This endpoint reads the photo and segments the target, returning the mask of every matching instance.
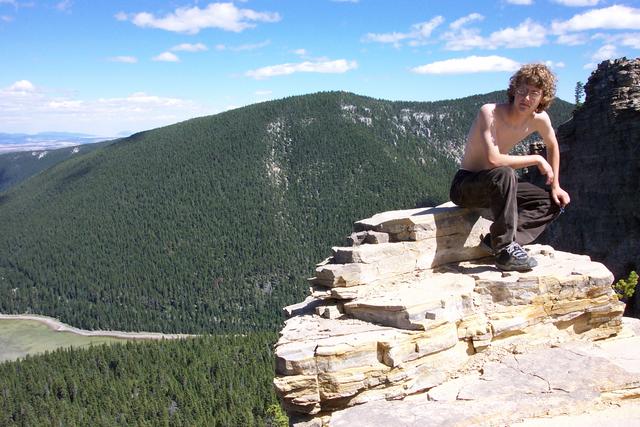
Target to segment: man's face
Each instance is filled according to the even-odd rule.
[[[542,98],[543,92],[541,88],[525,83],[523,83],[515,88],[515,95],[514,104],[519,111],[526,112],[530,111],[532,112],[536,110]]]

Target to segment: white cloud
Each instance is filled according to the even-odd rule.
[[[533,0],[505,0],[508,2],[506,3],[517,5],[531,5],[533,4]]]
[[[254,70],[247,71],[244,75],[257,79],[263,79],[276,76],[285,75],[301,72],[324,73],[344,73],[350,70],[357,68],[357,61],[338,60],[308,61],[297,63],[287,63],[264,67]]]
[[[260,96],[262,97],[272,95],[273,92],[270,90],[259,90],[254,92],[254,93],[256,96]]]
[[[72,131],[109,136],[114,136],[124,129],[138,131],[166,125],[190,118],[214,113],[213,109],[186,99],[167,97],[138,92],[122,97],[103,98],[91,100],[81,99],[74,96],[56,94],[50,90],[42,89],[26,80],[21,80],[8,87],[0,88],[0,123],[2,123],[2,131],[34,133],[44,131]]]
[[[135,92],[125,98],[101,98],[97,101],[102,104],[109,104],[113,103],[126,102],[137,107],[145,105],[157,105],[173,107],[184,105],[184,101],[178,98],[170,98],[151,95],[144,92]]]
[[[444,18],[440,16],[437,16],[429,21],[424,22],[412,25],[412,29],[411,36],[417,38],[429,38],[434,29],[444,22]]]
[[[31,93],[36,92],[36,88],[30,81],[26,80],[19,80],[14,83],[10,86],[3,90],[8,92],[17,93]]]
[[[515,28],[508,28],[492,33],[489,37],[489,45],[497,47],[517,48],[526,47],[538,47],[542,45],[546,42],[546,31],[544,27],[528,18],[517,27]]]
[[[114,15],[115,19],[119,21],[127,21],[128,19],[128,15],[124,12],[120,11]]]
[[[18,4],[16,0],[0,0],[0,4],[8,4],[14,6],[16,8],[18,8]]]
[[[555,69],[560,68],[565,68],[566,64],[563,62],[554,62],[550,60],[548,60],[544,62],[547,67]]]
[[[484,16],[478,13],[472,13],[468,15],[458,19],[453,22],[449,25],[449,28],[453,30],[457,30],[461,28],[463,26],[470,22],[476,21],[480,21],[484,19]]]
[[[74,3],[70,0],[65,0],[58,2],[55,6],[56,9],[63,12],[70,11],[71,7],[73,4]]]
[[[566,21],[553,21],[552,28],[555,33],[560,34],[568,32],[574,32],[598,29],[631,29],[636,30],[640,29],[640,9],[619,5],[615,5],[610,7],[601,9],[596,9],[577,15]]]
[[[557,37],[556,42],[558,44],[570,46],[573,46],[585,44],[588,40],[586,34],[582,33],[573,33],[571,34],[562,34]]]
[[[235,46],[227,46],[223,44],[217,44],[215,47],[216,50],[221,51],[227,50],[236,52],[241,51],[245,51],[256,50],[270,45],[271,41],[266,39],[265,41],[257,43],[250,44],[246,44]]]
[[[613,59],[620,56],[616,46],[612,44],[606,44],[602,46],[596,51],[592,54],[591,59],[592,62],[588,63],[583,66],[584,69],[595,69],[599,63],[606,60]]]
[[[191,44],[189,43],[182,43],[171,48],[170,50],[173,51],[180,51],[193,52],[206,51],[208,50],[207,46],[202,43]]]
[[[367,41],[383,43],[390,43],[397,44],[402,40],[409,38],[408,33],[399,33],[396,32],[392,33],[368,33],[363,40]]]
[[[446,41],[445,48],[447,50],[452,50],[456,51],[463,50],[468,50],[476,48],[484,48],[487,44],[487,40],[480,35],[480,30],[476,28],[460,28],[459,30],[446,32],[442,35],[442,39]]]
[[[632,33],[628,34],[620,35],[619,40],[619,41],[621,45],[631,47],[635,49],[640,49],[640,33]]]
[[[0,15],[0,20],[2,20],[4,22],[8,23],[13,21],[13,17],[6,15],[2,15],[1,17]]]
[[[574,7],[580,7],[595,6],[601,1],[599,0],[553,0],[554,2],[565,6]]]
[[[519,63],[508,58],[497,56],[468,56],[470,57],[452,59],[435,62],[416,67],[411,69],[412,72],[420,74],[464,74],[484,72],[491,72],[514,71],[521,67]]]
[[[85,105],[85,101],[75,100],[52,100],[47,103],[48,107],[54,110],[77,110],[81,108]]]
[[[402,41],[407,40],[412,47],[426,43],[434,29],[444,22],[444,18],[441,16],[436,16],[430,20],[412,25],[409,32],[403,33],[398,32],[386,33],[367,33],[362,40],[368,42],[388,43],[392,44],[396,47],[400,47]]]
[[[143,12],[134,14],[128,18],[136,25],[145,28],[156,28],[174,32],[193,34],[207,28],[216,28],[228,31],[239,32],[256,26],[255,22],[278,22],[281,18],[278,13],[268,12],[258,12],[254,10],[237,8],[233,3],[212,3],[202,9],[196,6],[189,8],[177,8],[174,12],[158,18],[153,13]]]
[[[591,60],[595,62],[600,62],[606,60],[615,58],[619,56],[619,54],[616,46],[611,44],[606,44],[601,47],[591,56]]]
[[[300,48],[302,49],[297,49],[293,51],[293,53],[299,56],[303,56],[307,55],[308,52],[304,49]]]
[[[171,52],[164,52],[152,58],[154,61],[165,62],[178,62],[180,61],[178,56]]]
[[[610,44],[617,44],[622,46],[626,46],[630,47],[634,49],[640,49],[640,33],[634,33],[608,34],[598,33],[600,34],[596,34],[591,38],[604,40],[605,43]]]
[[[137,57],[131,56],[114,56],[116,57],[111,57],[107,59],[111,62],[130,63],[137,63],[138,61]]]
[[[270,45],[271,41],[269,40],[265,40],[265,41],[257,43],[249,44],[245,44],[237,46],[228,47],[229,50],[236,51],[246,51],[259,49],[267,46]]]
[[[538,47],[546,43],[546,29],[541,25],[528,18],[515,28],[506,28],[493,32],[487,37],[482,37],[478,28],[467,28],[459,26],[452,31],[444,33],[442,37],[446,42],[445,49],[454,51],[476,49],[488,49],[492,50],[500,48],[513,48]]]

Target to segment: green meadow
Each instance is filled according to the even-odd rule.
[[[83,336],[70,332],[53,330],[43,323],[35,320],[5,319],[0,319],[0,362],[19,359],[29,355],[39,354],[62,347],[85,347],[107,343],[125,342],[126,339],[102,336]]]

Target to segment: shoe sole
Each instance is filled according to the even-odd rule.
[[[512,267],[504,266],[496,264],[496,266],[499,270],[504,271],[508,271],[525,272],[530,271],[534,268],[532,267],[527,266],[517,267]]]
[[[537,261],[534,260],[536,259],[532,259],[533,263],[532,264],[534,265],[520,265],[522,266],[513,265],[509,266],[500,264],[496,262],[495,265],[497,268],[503,271],[514,271],[523,272],[530,271],[538,265]]]

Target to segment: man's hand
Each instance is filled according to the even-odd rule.
[[[551,193],[553,201],[558,205],[563,208],[570,203],[570,197],[568,193],[560,187],[555,187],[557,188],[552,188]]]
[[[546,180],[546,185],[551,185],[554,181],[554,173],[552,168],[543,156],[539,156],[537,167],[538,167],[539,171],[542,175],[546,175],[547,179]],[[565,193],[568,199],[568,195],[565,191]]]

